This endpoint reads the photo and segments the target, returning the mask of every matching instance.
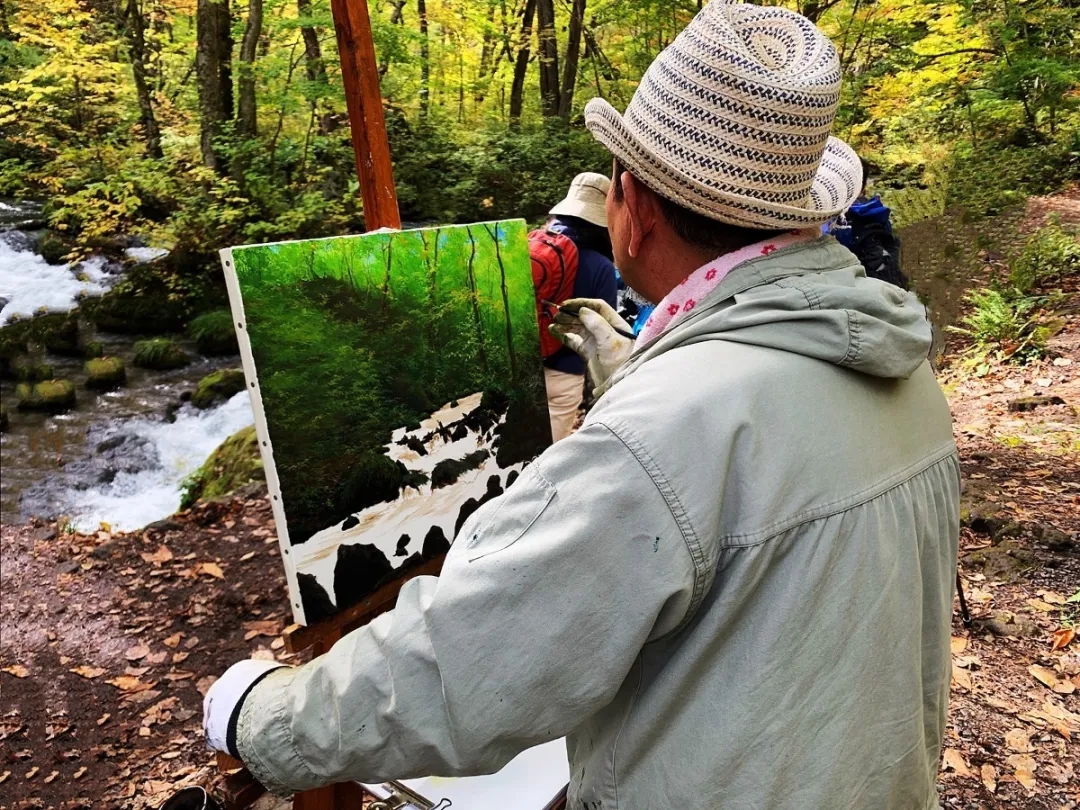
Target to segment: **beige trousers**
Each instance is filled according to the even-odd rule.
[[[571,374],[548,368],[544,368],[548,405],[553,441],[556,442],[572,434],[579,408],[583,399],[584,375]]]

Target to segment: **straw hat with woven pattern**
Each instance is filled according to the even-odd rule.
[[[830,40],[806,18],[785,9],[712,0],[648,69],[623,116],[602,99],[592,99],[584,110],[588,128],[634,176],[664,197],[708,217],[730,224],[761,229],[801,228],[820,224],[845,211],[860,193],[862,173],[860,161],[850,146],[829,135],[840,97],[841,71],[838,56]]]

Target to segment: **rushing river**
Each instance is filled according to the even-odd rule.
[[[224,439],[253,420],[246,392],[217,408],[201,411],[180,403],[181,394],[192,390],[200,378],[216,369],[239,365],[239,358],[201,358],[188,343],[183,343],[195,362],[183,369],[161,372],[134,368],[133,337],[98,334],[107,354],[123,358],[127,367],[127,385],[115,391],[100,393],[84,387],[83,359],[52,356],[41,358],[53,368],[55,376],[75,382],[79,405],[68,413],[56,415],[17,411],[14,380],[0,380],[0,397],[8,408],[10,427],[0,437],[0,523],[17,523],[32,515],[65,516],[78,528],[90,531],[103,521],[116,528],[133,529],[172,514],[179,507],[182,483]],[[101,294],[120,277],[118,268],[97,257],[76,267],[49,264],[31,250],[36,235],[31,229],[40,207],[0,203],[0,222],[8,228],[0,234],[0,298],[7,299],[0,311],[0,328],[15,314],[29,315],[43,309],[60,313],[74,308],[78,296]],[[163,252],[153,248],[137,247],[127,251],[133,261],[149,261]]]

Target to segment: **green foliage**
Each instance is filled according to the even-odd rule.
[[[956,150],[953,170],[950,174],[948,204],[958,206],[977,216],[993,215],[1020,204],[1030,195],[1048,193],[1073,180],[1080,179],[1080,134],[1074,134],[1066,138],[1046,145],[1022,147],[992,141],[977,148],[961,143]]]
[[[972,339],[976,354],[980,356],[993,352],[1003,358],[1022,363],[1041,358],[1045,353],[1049,333],[1034,314],[1039,300],[1020,294],[1017,290],[1004,291],[994,288],[972,291],[965,297],[971,308],[961,320],[962,326],[951,329]]]
[[[84,356],[89,359],[98,358],[104,356],[104,345],[99,341],[91,341],[86,343],[84,350]]]
[[[180,509],[188,509],[199,501],[222,497],[248,484],[264,480],[264,470],[254,426],[249,426],[230,436],[222,445],[217,448],[198,470],[183,483]]]
[[[191,403],[195,408],[204,409],[223,403],[244,389],[246,384],[244,374],[241,369],[224,369],[212,373],[202,378],[198,383],[196,389],[191,398]]]
[[[183,349],[171,340],[162,338],[136,342],[134,346],[134,364],[141,368],[156,370],[170,370],[183,367],[190,363],[191,359]]]
[[[65,263],[65,258],[72,249],[72,245],[66,240],[54,231],[46,231],[38,240],[35,247],[36,252],[40,254],[47,263],[56,265]]]
[[[18,380],[31,383],[35,382],[51,380],[54,375],[52,366],[47,364],[41,364],[29,362],[20,364],[15,367],[15,376]]]
[[[75,386],[68,380],[51,380],[32,384],[28,383],[20,383],[15,390],[19,409],[29,411],[42,411],[52,413],[57,413],[69,410],[76,405]]]
[[[188,324],[188,334],[195,342],[199,353],[208,356],[236,355],[239,351],[231,311],[227,309],[217,309],[197,317]]]
[[[111,390],[122,386],[126,380],[126,371],[122,359],[115,357],[102,357],[86,361],[84,370],[88,377],[86,383],[87,388],[102,390]]]
[[[1013,263],[1009,278],[1012,285],[1019,290],[1026,292],[1048,283],[1062,280],[1066,276],[1080,274],[1080,240],[1074,232],[1067,231],[1055,223],[1042,228],[1029,239],[1017,260]]]

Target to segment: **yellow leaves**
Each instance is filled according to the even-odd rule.
[[[1074,628],[1071,627],[1067,628],[1060,628],[1052,634],[1051,641],[1052,645],[1051,650],[1053,652],[1063,649],[1071,643],[1076,638],[1076,633]]]
[[[984,786],[990,794],[996,793],[997,781],[997,770],[991,765],[985,764],[980,767],[980,776]]]
[[[1049,668],[1037,665],[1028,666],[1028,672],[1044,685],[1056,692],[1067,695],[1072,694],[1076,689],[1075,684],[1070,680],[1066,678],[1059,678],[1058,673]]]
[[[963,637],[951,637],[951,652],[955,655],[963,652],[967,647],[968,643],[968,639]]]
[[[69,670],[73,673],[87,679],[95,679],[106,673],[105,668],[98,668],[86,665],[83,665]]]
[[[1034,732],[1030,730],[1019,728],[1015,728],[1006,733],[1005,738],[1006,746],[1011,750],[1020,753],[1028,753],[1034,750],[1030,738]]]
[[[129,648],[125,652],[125,658],[129,661],[137,661],[147,656],[150,651],[147,645],[141,643]]]
[[[952,667],[952,685],[961,690],[970,692],[972,689],[972,682],[970,673],[966,670],[954,663]]]
[[[141,681],[136,677],[127,675],[123,675],[116,678],[105,681],[114,686],[124,693],[135,693],[149,690],[153,684],[148,684]]]
[[[943,758],[943,767],[954,772],[959,776],[964,777],[971,777],[973,774],[960,752],[957,749],[949,748],[944,751]]]
[[[262,636],[273,637],[277,635],[281,624],[275,620],[258,621],[246,622],[242,625],[245,631],[244,641],[249,641],[258,636]]]
[[[176,648],[179,644],[181,639],[182,633],[175,633],[175,634],[164,639],[162,643],[169,648]]]
[[[140,557],[146,562],[158,566],[173,559],[173,553],[165,546],[161,544],[156,551],[151,553],[140,553]]]
[[[16,664],[0,669],[1,671],[20,679],[26,678],[29,674],[29,670],[24,666]]]
[[[203,562],[198,567],[198,572],[219,579],[224,579],[224,573],[218,564],[211,562]]]
[[[1029,754],[1017,754],[1008,757],[1007,763],[1015,769],[1013,776],[1023,787],[1029,791],[1033,790],[1035,786],[1035,782],[1034,773],[1038,766],[1035,760]]]

